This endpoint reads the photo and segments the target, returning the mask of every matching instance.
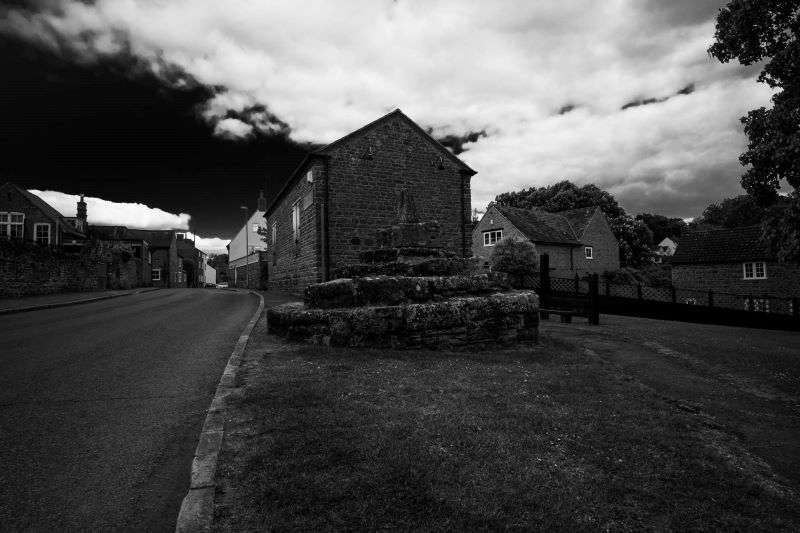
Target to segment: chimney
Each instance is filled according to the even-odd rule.
[[[261,190],[257,202],[257,210],[261,212],[265,212],[267,208],[266,197],[265,199],[263,190]]]
[[[84,199],[84,195],[80,194],[80,199],[77,203],[77,214],[75,226],[78,231],[85,232],[87,229],[87,205]]]

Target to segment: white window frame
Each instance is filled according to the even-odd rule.
[[[767,279],[767,274],[766,263],[762,261],[757,262],[747,262],[743,263],[743,279],[748,280]],[[761,267],[761,275],[759,275],[759,264]]]
[[[293,237],[295,242],[299,241],[300,235],[300,226],[301,204],[301,199],[299,199],[292,204],[292,223]]]
[[[24,234],[25,214],[21,212],[15,212],[11,211],[5,212],[0,212],[0,215],[5,215],[5,220],[0,222],[0,237],[12,238],[11,232],[12,234],[11,228],[15,226],[20,226],[20,235],[14,238],[24,239]],[[22,222],[12,222],[12,217],[19,216],[22,218]]]
[[[594,259],[593,254],[593,247],[591,246],[586,246],[585,245],[584,250],[585,259],[589,260],[593,260]]]
[[[51,233],[51,224],[47,223],[35,223],[34,225],[33,238],[33,242],[41,244],[45,243],[39,243],[38,229],[41,227],[47,227],[47,240],[46,245],[50,245],[52,240]]]
[[[152,268],[151,273],[151,281],[160,281],[162,280],[161,275],[162,268]]]
[[[484,247],[496,246],[494,245],[503,238],[503,229],[498,229],[496,230],[488,230],[483,232]]]
[[[277,222],[275,221],[274,220],[271,226],[271,244],[274,246],[276,244],[277,236]]]

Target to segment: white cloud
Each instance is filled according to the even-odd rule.
[[[170,229],[181,230],[188,230],[191,216],[185,213],[174,214],[139,203],[126,203],[114,202],[98,198],[86,196],[84,199],[87,205],[87,217],[90,225],[117,225],[135,229],[160,230]],[[28,191],[38,196],[66,217],[75,217],[80,196],[56,191],[43,191],[32,189]],[[195,238],[197,248],[210,253],[225,253],[225,247],[229,241],[215,237],[203,237],[187,232],[190,238]]]
[[[116,53],[124,35],[133,53],[151,62],[156,72],[163,61],[176,64],[205,85],[227,88],[207,104],[203,114],[221,136],[243,136],[270,126],[225,117],[260,103],[291,127],[297,141],[329,142],[397,106],[440,135],[485,130],[488,134],[461,156],[480,173],[473,181],[473,205],[482,207],[498,193],[566,178],[611,187],[629,210],[662,208],[668,214],[690,216],[699,205],[738,191],[738,154],[745,142],[738,119],[747,109],[768,103],[769,91],[742,75],[741,67],[716,63],[705,51],[712,40],[716,1],[648,2],[625,0],[598,2],[570,0],[476,2],[404,0],[309,1],[299,5],[292,1],[254,2],[247,0],[174,0],[166,3],[137,0],[100,0],[93,5],[64,0],[59,11],[32,16],[17,13],[9,30],[52,46],[60,46],[53,33],[85,55]],[[635,99],[670,96],[692,82],[696,91],[658,104],[620,110],[623,105]],[[567,103],[576,106],[573,112],[558,116],[557,111]]]

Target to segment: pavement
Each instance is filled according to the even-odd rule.
[[[239,335],[257,307],[258,299],[249,293],[208,289],[167,289],[80,305],[1,316],[0,326],[0,530],[128,530],[173,531],[181,500],[187,493],[191,463],[205,416],[221,375]]]
[[[88,292],[73,292],[28,296],[17,298],[0,298],[0,315],[9,313],[33,310],[37,310],[41,308],[57,307],[85,303],[135,294],[157,290],[153,288],[138,288],[136,289],[96,291]]]

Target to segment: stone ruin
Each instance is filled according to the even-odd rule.
[[[335,273],[337,280],[307,286],[303,303],[291,303],[268,309],[267,315],[270,332],[290,339],[334,346],[411,348],[416,347],[440,348],[445,347],[508,345],[523,342],[536,342],[538,333],[538,297],[534,291],[513,291],[505,275],[498,273],[479,273],[476,264],[442,248],[439,225],[435,222],[419,222],[412,197],[402,190],[400,200],[398,224],[377,230],[377,248],[360,253],[360,263],[339,268]]]

